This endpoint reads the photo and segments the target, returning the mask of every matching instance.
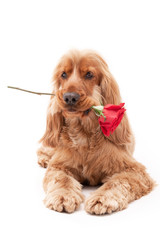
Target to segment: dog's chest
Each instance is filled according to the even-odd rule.
[[[65,128],[63,134],[64,132],[63,139],[63,146],[69,146],[69,150],[72,154],[73,158],[72,165],[70,166],[69,167],[71,171],[76,172],[76,176],[79,181],[83,183],[87,181],[90,185],[96,185],[100,183],[101,175],[101,167],[98,161],[100,161],[101,155],[101,150],[104,146],[105,140],[100,128],[98,127],[92,130],[92,131],[93,132],[84,130],[85,129],[80,126],[75,126],[75,128],[69,129],[70,128]]]
[[[71,146],[79,151],[80,149],[83,152],[85,148],[85,152],[87,150],[88,152],[93,151],[94,151],[94,147],[95,149],[99,143],[100,144],[101,141],[103,137],[100,131],[97,131],[93,133],[87,133],[83,131],[76,131],[76,129],[73,131],[68,133],[69,139],[70,137],[71,145]]]
[[[84,133],[76,133],[78,134],[74,133],[70,133],[69,136],[70,139],[72,143],[72,147],[76,148],[87,147],[88,147],[88,139]]]
[[[97,161],[100,156],[101,149],[104,142],[104,139],[100,132],[96,132],[95,134],[90,134],[90,136],[83,134],[80,133],[74,136],[72,135],[70,136],[72,141],[72,145],[73,149],[77,152],[77,159],[75,159],[75,167],[78,171],[83,180],[82,179],[82,183],[87,181],[89,185],[96,185],[100,183],[101,175],[101,170],[99,169],[99,165]]]

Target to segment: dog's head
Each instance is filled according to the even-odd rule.
[[[84,117],[88,115],[91,106],[96,105],[105,104],[109,103],[118,104],[120,100],[119,91],[116,83],[110,73],[107,65],[101,57],[97,54],[91,51],[86,52],[72,51],[68,54],[63,56],[55,71],[53,80],[55,84],[56,97],[58,102],[59,107],[61,108],[65,117],[70,117],[77,116]]]
[[[46,132],[42,140],[48,145],[53,146],[57,143],[62,126],[65,118],[89,118],[91,113],[90,107],[94,105],[119,104],[121,100],[118,85],[109,71],[108,67],[105,61],[96,53],[92,51],[81,51],[73,50],[67,54],[62,57],[60,61],[55,70],[53,78],[54,88],[54,92],[56,93],[56,97],[51,97],[47,118],[47,125]]]

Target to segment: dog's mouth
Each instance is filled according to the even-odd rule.
[[[85,116],[86,116],[90,113],[91,109],[91,108],[88,109],[84,111],[80,111],[74,108],[70,107],[71,108],[66,109],[67,112],[73,114],[71,113],[75,114],[79,114],[80,113],[84,115]]]
[[[75,104],[75,102],[72,102],[68,104],[67,99],[64,99],[64,92],[62,91],[58,91],[56,95],[58,102],[59,107],[62,109],[62,112],[65,117],[82,117],[89,116],[89,115],[91,111],[91,106],[95,105],[95,103],[92,97],[87,97],[83,92],[79,92],[80,97]],[[70,96],[67,98],[70,100],[69,98]]]
[[[72,108],[70,108],[66,111],[71,112],[76,112],[76,110]]]

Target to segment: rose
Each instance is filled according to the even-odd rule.
[[[105,106],[92,106],[97,116],[99,116],[98,120],[103,133],[106,136],[108,136],[113,133],[116,128],[117,128],[121,121],[123,117],[124,113],[127,110],[124,108],[123,107],[125,103],[122,103],[118,105],[108,104]]]

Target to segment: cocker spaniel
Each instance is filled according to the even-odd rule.
[[[106,63],[98,54],[92,51],[81,51],[73,50],[63,56],[55,70],[53,78],[55,97],[51,96],[47,114],[46,130],[44,135],[41,140],[41,147],[37,150],[38,158],[38,163],[43,167],[47,167],[43,184],[46,195],[44,202],[47,208],[60,212],[65,211],[69,213],[74,212],[84,200],[82,192],[82,185],[87,184],[92,186],[101,185],[98,189],[93,192],[85,202],[85,210],[89,213],[98,215],[121,210],[126,208],[128,203],[145,195],[151,191],[154,186],[154,182],[147,173],[144,166],[133,158],[134,145],[134,138],[128,120],[126,112],[122,121],[115,131],[108,137],[104,136],[98,122],[98,118],[90,107],[94,105],[120,104],[121,98],[118,86],[110,72]]]

